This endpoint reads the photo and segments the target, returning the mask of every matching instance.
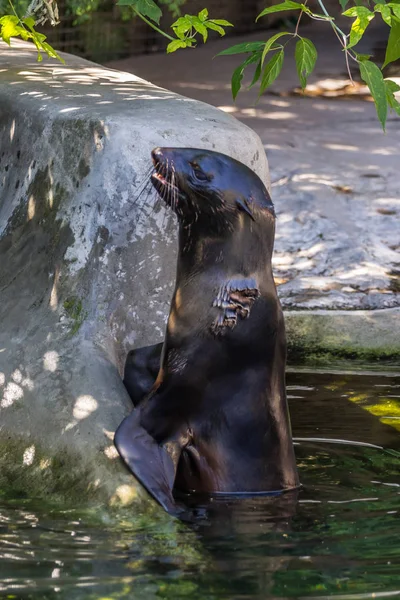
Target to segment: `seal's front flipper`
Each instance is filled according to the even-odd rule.
[[[114,440],[115,445],[120,455],[130,470],[140,482],[168,513],[181,518],[185,518],[184,512],[188,510],[176,502],[172,494],[180,451],[176,453],[176,448],[170,451],[156,442],[140,424],[140,409],[135,409],[121,424],[117,429]],[[175,445],[172,441],[171,445]]]
[[[161,356],[163,343],[131,350],[127,356],[124,371],[124,377],[123,382],[134,405],[138,406],[143,399],[148,395],[157,377],[160,367]]]

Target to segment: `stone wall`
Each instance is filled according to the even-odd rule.
[[[256,133],[226,114],[206,104],[185,98],[129,74],[110,70],[66,54],[66,67],[52,61],[36,62],[36,52],[28,44],[20,43],[11,48],[1,45],[0,62],[0,352],[0,488],[11,487],[32,495],[61,496],[64,502],[97,498],[103,501],[131,500],[136,494],[134,479],[125,471],[113,447],[113,432],[131,407],[120,377],[126,350],[162,340],[175,275],[176,225],[173,217],[154,196],[138,195],[139,189],[148,176],[151,149],[156,146],[185,146],[217,149],[245,162],[268,182],[268,165],[262,145]]]

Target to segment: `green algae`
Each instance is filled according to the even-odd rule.
[[[69,318],[73,320],[73,323],[71,327],[70,332],[71,336],[75,335],[79,330],[87,315],[87,312],[83,310],[83,305],[82,300],[77,297],[69,297],[64,301],[63,306],[65,311]]]
[[[399,317],[397,314],[388,314],[378,321],[371,322],[369,317],[354,320],[354,315],[339,315],[332,311],[325,315],[315,314],[311,311],[304,314],[286,313],[285,316],[289,362],[293,364],[322,365],[329,365],[341,360],[356,361],[373,365],[381,363],[388,365],[398,363],[400,356],[400,342],[394,334]]]
[[[55,450],[38,440],[2,430],[0,434],[0,498],[10,498],[23,500],[38,499],[50,502],[53,507],[60,507],[61,509],[78,508],[84,509],[100,505],[106,514],[112,514],[124,507],[133,504],[143,507],[153,503],[147,500],[147,496],[140,493],[137,482],[133,477],[128,479],[132,490],[128,503],[123,501],[118,490],[125,487],[115,475],[116,465],[100,451],[96,457],[96,464],[92,465],[83,459],[80,453],[66,446]],[[108,481],[115,481],[115,490],[108,485]]]
[[[359,346],[353,346],[349,345],[344,347],[339,346],[335,347],[328,347],[323,344],[301,343],[292,342],[288,343],[288,361],[290,364],[323,366],[331,366],[338,362],[343,360],[360,363],[365,367],[366,364],[373,367],[379,364],[383,366],[398,366],[400,357],[400,349],[392,347],[363,348]]]
[[[66,448],[59,451],[51,452],[45,449],[43,444],[11,433],[6,434],[2,433],[0,437],[0,492],[11,497],[28,498],[42,498],[51,497],[55,504],[59,502],[64,506],[83,504],[95,499],[99,492],[93,483],[90,471],[87,467],[80,468],[78,458]]]

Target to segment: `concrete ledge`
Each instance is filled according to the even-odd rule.
[[[302,311],[285,311],[285,318],[289,351],[289,355],[292,361],[300,360],[310,362],[314,360],[320,362],[323,357],[329,360],[332,356],[346,358],[358,358],[369,360],[395,359],[400,357],[400,339],[398,333],[400,329],[400,308],[394,308],[371,311],[318,310]]]

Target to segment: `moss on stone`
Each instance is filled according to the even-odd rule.
[[[71,335],[75,335],[80,328],[87,315],[83,308],[82,300],[77,297],[70,297],[64,301],[63,306],[65,311],[69,318],[73,320],[73,323],[70,332]]]
[[[85,504],[99,497],[101,489],[92,481],[93,477],[88,467],[80,467],[79,457],[72,454],[67,448],[51,453],[45,450],[41,444],[19,436],[3,433],[0,437],[0,489],[3,496],[27,498],[42,498],[51,497],[55,503],[61,502],[63,506]]]
[[[399,321],[400,313],[384,312],[371,312],[370,316],[359,315],[354,311],[347,314],[328,311],[324,314],[319,314],[312,311],[300,313],[294,311],[285,313],[289,361],[293,364],[326,365],[334,361],[343,360],[360,361],[364,363],[384,363],[388,365],[399,360],[400,356],[400,343],[395,333],[396,325]]]
[[[90,172],[90,167],[86,160],[82,158],[79,163],[78,168],[78,173],[81,180],[85,178]]]
[[[83,459],[81,453],[66,446],[55,450],[38,441],[17,434],[1,431],[0,436],[0,500],[5,501],[28,500],[40,500],[55,509],[65,510],[74,509],[85,511],[95,510],[94,519],[99,520],[109,519],[127,511],[126,515],[131,514],[133,506],[148,515],[157,514],[163,511],[150,497],[130,474],[125,474],[123,469],[118,473],[120,465],[109,459],[100,451],[96,456],[96,465],[91,465]]]
[[[13,235],[13,245],[18,237],[36,237],[45,235],[49,236],[49,254],[53,255],[59,245],[61,240],[60,221],[57,217],[57,213],[60,206],[67,197],[68,193],[66,189],[59,184],[54,186],[50,173],[49,166],[42,169],[38,169],[26,192],[21,198],[9,219],[3,236]],[[32,202],[31,210],[29,207],[30,202]],[[33,211],[29,216],[29,210]]]
[[[288,345],[288,362],[291,364],[300,364],[326,366],[341,360],[354,361],[373,364],[379,363],[387,365],[398,365],[400,356],[400,352],[398,348],[379,347],[373,348],[363,348],[349,345],[343,346],[327,346],[323,344],[308,343],[294,343],[291,341]]]

